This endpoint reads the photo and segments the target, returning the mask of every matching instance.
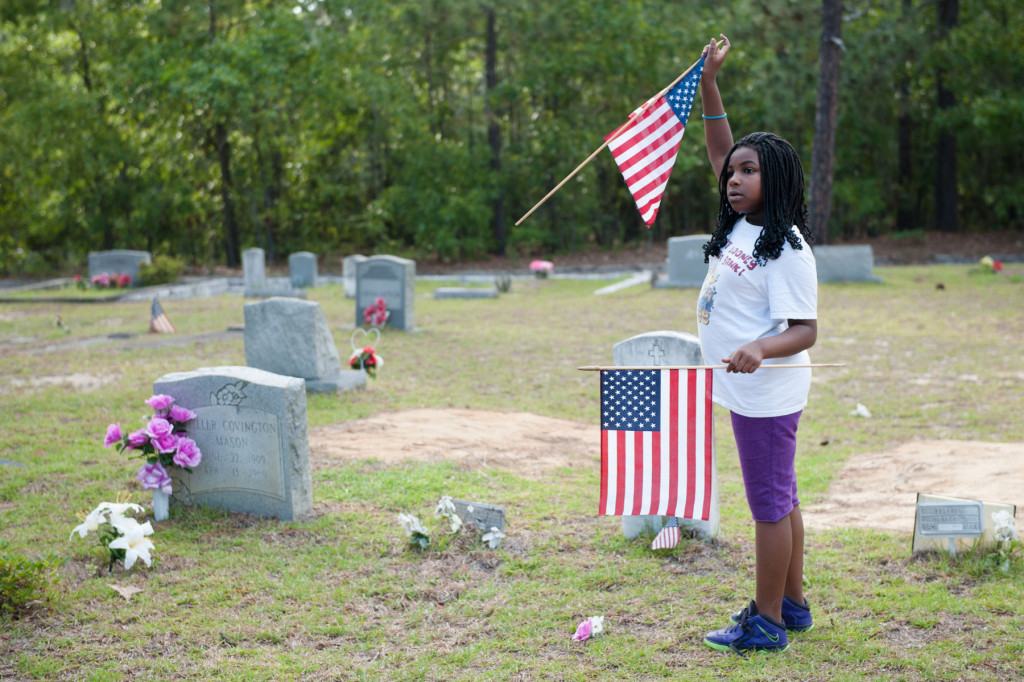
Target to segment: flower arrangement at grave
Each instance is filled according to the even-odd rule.
[[[367,375],[372,378],[376,378],[376,371],[383,365],[383,360],[380,355],[376,352],[373,346],[367,345],[361,350],[354,352],[350,357],[349,363],[351,368],[356,370],[361,369],[365,371]]]
[[[990,556],[991,563],[1003,573],[1009,573],[1011,563],[1021,545],[1015,525],[1013,516],[1006,509],[991,513],[993,525],[994,548]]]
[[[371,326],[378,327],[383,327],[387,322],[391,312],[387,308],[386,300],[382,297],[378,297],[374,303],[367,306],[364,310],[364,323]]]
[[[95,288],[127,288],[131,286],[132,280],[132,276],[127,273],[110,273],[104,272],[93,275],[90,279],[88,286]],[[80,275],[76,274],[74,278],[75,285],[80,289],[84,289],[88,288],[85,281]]]
[[[466,527],[475,527],[472,523],[467,526],[460,515],[451,496],[443,495],[435,506],[434,515],[439,520],[436,532],[432,532],[416,515],[404,513],[399,513],[397,517],[399,524],[405,531],[410,545],[416,550],[426,550],[433,547],[438,551],[444,551],[456,537],[464,536]],[[495,549],[506,535],[498,528],[492,526],[488,532],[481,535],[481,542]]]
[[[141,523],[135,518],[127,514],[131,512],[143,512],[145,508],[138,504],[126,502],[126,496],[118,495],[120,501],[114,503],[103,502],[87,514],[82,512],[78,515],[82,522],[72,530],[69,539],[78,534],[81,539],[92,533],[96,534],[97,544],[107,552],[108,572],[112,571],[116,562],[122,562],[126,571],[130,570],[139,559],[149,567],[151,564],[151,552],[155,547],[150,537],[154,531],[150,522]]]
[[[170,467],[178,467],[189,472],[201,462],[202,454],[195,441],[188,437],[185,424],[197,417],[193,411],[176,404],[172,396],[160,394],[149,398],[144,402],[155,411],[142,429],[127,434],[123,434],[119,423],[109,424],[103,444],[108,448],[116,445],[119,452],[132,451],[146,462],[139,467],[136,477],[144,489],[153,491],[156,520],[163,520],[166,516],[167,497],[172,493],[172,482],[169,472]]]
[[[536,259],[532,261],[529,266],[530,269],[537,278],[546,278],[553,272],[554,264],[550,261]]]
[[[591,638],[600,637],[604,632],[604,616],[592,616],[580,622],[572,638],[573,641],[581,642]]]
[[[992,274],[997,274],[1002,271],[1003,267],[1002,261],[993,259],[991,256],[986,255],[979,260],[978,268],[970,270],[971,273]]]

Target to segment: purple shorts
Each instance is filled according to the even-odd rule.
[[[775,523],[787,515],[799,504],[795,470],[796,435],[801,412],[783,416],[759,418],[745,417],[732,412],[731,417],[748,502],[754,521]]]

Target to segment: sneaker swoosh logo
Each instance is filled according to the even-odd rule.
[[[769,633],[761,626],[757,625],[758,630],[759,630],[767,637],[773,642],[778,642],[780,637],[779,633],[773,636],[773,635]]]

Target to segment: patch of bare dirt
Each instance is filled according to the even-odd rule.
[[[379,414],[370,418],[311,428],[309,436],[312,464],[315,469],[327,468],[337,461],[376,460],[386,466],[408,461],[425,462],[454,461],[467,470],[501,469],[536,481],[551,475],[558,469],[594,466],[599,455],[598,427],[524,413],[505,413],[459,409],[416,409]],[[913,528],[917,492],[1012,504],[1024,508],[1024,443],[949,441],[914,441],[885,452],[854,455],[837,476],[823,501],[803,507],[804,520],[810,530],[852,527],[910,534]]]

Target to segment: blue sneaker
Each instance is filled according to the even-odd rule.
[[[741,655],[751,651],[785,651],[789,645],[785,626],[771,618],[757,613],[755,604],[752,600],[749,606],[740,612],[739,621],[719,630],[706,634],[705,644],[714,649],[724,651],[733,651]]]
[[[793,600],[788,597],[784,597],[782,605],[782,619],[788,632],[805,632],[813,629],[814,625],[809,605],[806,601],[802,604]],[[733,614],[731,618],[734,623],[738,623],[742,614],[742,610]]]

